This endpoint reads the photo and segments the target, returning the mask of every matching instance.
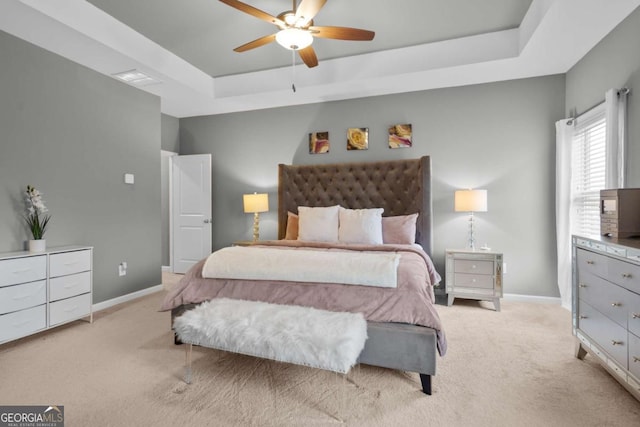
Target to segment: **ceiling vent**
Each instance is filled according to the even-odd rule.
[[[112,76],[128,84],[135,86],[145,86],[162,83],[161,81],[150,76],[140,71],[134,69],[114,74]]]

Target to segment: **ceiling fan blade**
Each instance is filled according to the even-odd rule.
[[[375,32],[367,30],[346,27],[324,26],[311,26],[309,29],[313,36],[323,38],[360,41],[369,41],[373,39],[375,35]]]
[[[237,52],[244,52],[267,44],[275,41],[275,33],[270,35],[264,36],[235,48],[234,51]]]
[[[304,63],[310,68],[312,68],[318,65],[318,60],[315,52],[312,46],[309,46],[305,48],[297,51],[299,54]]]
[[[295,12],[296,21],[298,25],[303,26],[311,21],[325,4],[327,0],[302,0],[298,6]]]
[[[285,25],[284,21],[261,10],[249,5],[239,1],[235,0],[219,0],[222,2],[230,6],[260,19],[267,22],[274,24],[278,26],[283,26]]]

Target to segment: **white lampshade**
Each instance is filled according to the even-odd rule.
[[[304,30],[296,28],[289,28],[279,31],[276,35],[276,40],[279,44],[287,49],[292,50],[298,50],[303,49],[311,45],[313,41],[313,37],[309,31]]]
[[[455,191],[454,206],[454,210],[457,212],[487,212],[487,190],[481,189],[474,190],[470,189],[468,190],[459,190]]]
[[[243,197],[244,213],[253,213],[266,212],[269,210],[268,193],[262,193],[260,194],[256,193],[251,194],[244,194]]]

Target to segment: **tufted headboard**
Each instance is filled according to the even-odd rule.
[[[369,208],[384,208],[384,216],[392,216],[419,213],[417,221],[416,241],[431,256],[432,243],[431,161],[429,155],[417,159],[359,163],[350,163],[315,165],[279,165],[278,206],[278,239],[284,238],[286,231],[287,211],[298,213],[297,206],[325,207],[338,204],[346,208],[356,209]]]

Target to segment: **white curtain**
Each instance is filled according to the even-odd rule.
[[[570,309],[571,305],[572,274],[571,259],[571,161],[573,130],[572,119],[566,119],[556,122],[556,230],[557,252],[557,266],[558,286],[563,307]]]
[[[616,89],[609,89],[605,94],[606,128],[606,179],[605,184],[606,188],[624,188],[626,183],[625,158],[626,152],[625,148],[626,144],[626,109],[628,89],[624,88],[620,90]]]
[[[571,236],[573,231],[572,204],[573,199],[571,178],[572,170],[572,141],[574,133],[573,119],[567,119],[556,122],[556,216],[557,266],[558,286],[561,297],[562,305],[567,308],[571,308],[572,293]],[[624,188],[626,183],[626,122],[628,89],[610,89],[605,95],[606,137],[606,147],[605,188]]]

